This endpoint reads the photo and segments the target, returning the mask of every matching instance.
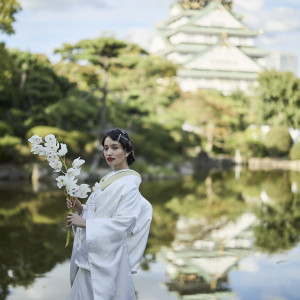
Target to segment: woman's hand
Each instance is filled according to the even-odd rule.
[[[69,209],[73,207],[80,215],[82,213],[83,207],[81,203],[77,198],[73,198],[73,199],[66,198],[67,208]],[[75,206],[74,204],[75,201]]]
[[[67,227],[73,226],[85,228],[86,226],[86,220],[81,217],[78,215],[74,213],[69,212],[67,216]]]

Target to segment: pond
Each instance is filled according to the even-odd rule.
[[[141,193],[151,202],[154,212],[148,244],[139,273],[133,276],[138,300],[161,300],[181,299],[185,300],[220,299],[256,299],[300,299],[300,173],[283,171],[262,172],[234,171],[212,172],[205,178],[194,176],[175,180],[142,182]],[[69,291],[69,260],[71,247],[64,247],[66,233],[65,226],[66,209],[63,193],[54,186],[41,184],[33,186],[29,183],[0,183],[0,300],[33,299],[66,299]]]

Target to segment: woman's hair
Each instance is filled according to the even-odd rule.
[[[105,138],[110,137],[112,140],[117,141],[121,144],[127,154],[129,151],[130,153],[127,157],[127,161],[128,165],[130,165],[135,161],[134,154],[134,146],[133,142],[130,138],[128,134],[124,131],[119,129],[114,129],[107,131],[106,134],[102,140],[102,146],[104,147]]]

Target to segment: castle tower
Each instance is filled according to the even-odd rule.
[[[173,62],[179,64],[179,69],[177,75],[178,81],[180,86],[183,91],[194,91],[198,89],[217,89],[227,94],[235,90],[241,90],[248,93],[256,83],[257,74],[265,68],[265,59],[270,52],[256,47],[254,39],[261,33],[253,30],[243,23],[241,17],[231,11],[233,1],[227,0],[185,0],[177,2],[171,6],[169,18],[160,24],[150,46],[150,50],[153,54],[160,55]]]

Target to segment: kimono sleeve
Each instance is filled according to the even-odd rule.
[[[115,212],[111,218],[98,218],[96,217],[86,220],[86,238],[88,250],[88,255],[91,273],[94,296],[94,299],[108,300],[115,299],[116,295],[122,294],[122,299],[135,299],[131,275],[127,246],[127,240],[135,225],[141,209],[140,198],[140,194],[137,186],[132,186],[121,198]]]

